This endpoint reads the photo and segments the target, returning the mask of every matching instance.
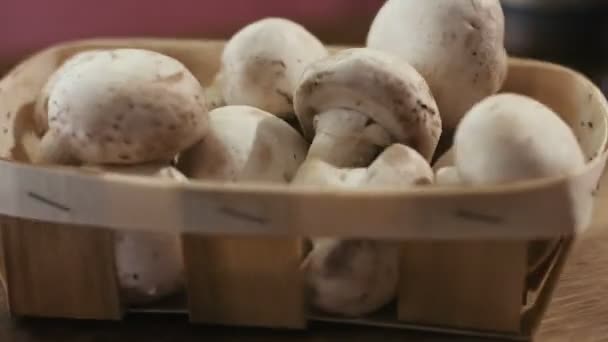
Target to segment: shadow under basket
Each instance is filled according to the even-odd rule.
[[[37,95],[52,72],[73,53],[92,48],[138,47],[157,51],[181,60],[204,85],[209,85],[218,70],[223,41],[144,39],[73,41],[44,50],[21,63],[0,82],[0,217],[3,275],[7,285],[10,310],[15,316],[107,320],[120,320],[129,312],[186,314],[192,323],[305,330],[310,321],[436,331],[458,334],[526,338],[533,335],[544,314],[571,247],[590,224],[597,186],[606,163],[607,103],[600,91],[588,79],[564,67],[532,60],[510,59],[509,76],[503,90],[531,96],[551,107],[573,128],[589,160],[587,167],[572,176],[490,188],[433,188],[405,191],[358,191],[348,192],[253,184],[219,184],[211,182],[176,184],[140,177],[100,173],[64,167],[39,167],[28,164],[28,137],[34,134],[32,114]],[[396,302],[372,315],[354,319],[326,315],[307,308],[304,277],[299,266],[306,251],[302,238],[313,236],[392,239],[402,241],[399,292]],[[115,230],[180,233],[182,237],[186,282],[185,299],[136,308],[123,306],[116,276],[113,248]]]

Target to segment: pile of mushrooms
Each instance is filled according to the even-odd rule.
[[[137,49],[101,49],[84,51],[71,57],[50,78],[40,94],[35,115],[40,142],[32,161],[41,164],[62,164],[141,176],[162,177],[169,181],[263,182],[295,187],[333,187],[342,192],[373,188],[401,188],[455,186],[481,186],[568,174],[583,166],[586,160],[572,130],[553,110],[530,98],[514,94],[497,94],[507,75],[507,55],[503,46],[504,18],[499,0],[388,0],[370,27],[366,47],[346,49],[330,54],[322,42],[302,26],[287,19],[266,18],[240,29],[227,43],[221,57],[221,68],[210,86],[204,86],[180,61],[153,51]],[[309,239],[311,248],[302,263],[312,307],[325,313],[359,317],[375,312],[395,299],[399,278],[399,243],[372,239],[347,240],[326,237]],[[116,259],[119,282],[130,304],[147,303],[179,291],[183,287],[181,253],[178,235],[116,234]],[[453,147],[433,165],[440,140],[455,132]]]

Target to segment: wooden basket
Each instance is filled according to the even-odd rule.
[[[224,42],[183,40],[126,39],[71,42],[46,49],[21,63],[0,82],[0,208],[4,271],[12,314],[22,316],[117,320],[135,309],[123,307],[118,290],[113,257],[113,235],[115,230],[182,233],[186,268],[187,300],[183,306],[136,309],[140,311],[186,313],[194,323],[302,329],[313,319],[341,323],[446,331],[457,333],[518,337],[531,335],[541,319],[573,242],[590,224],[595,193],[606,162],[608,104],[599,90],[586,78],[563,67],[530,60],[512,59],[504,90],[529,95],[552,107],[573,127],[590,162],[575,175],[498,187],[388,191],[365,190],[343,193],[335,191],[246,183],[236,185],[207,182],[176,184],[135,176],[112,175],[63,167],[35,167],[28,164],[27,138],[33,134],[32,104],[49,75],[68,57],[84,49],[110,47],[137,47],[155,50],[181,60],[206,86],[217,72]],[[299,267],[303,252],[301,236],[361,237],[403,240],[400,291],[396,305],[372,316],[354,320],[314,313],[306,308],[303,280]],[[539,250],[546,253],[531,273],[529,264]]]

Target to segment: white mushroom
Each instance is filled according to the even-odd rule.
[[[275,182],[287,183],[291,181],[296,172],[306,155],[308,145],[301,135],[284,121],[271,114],[250,106],[225,106],[214,110],[209,113],[209,119],[210,131],[207,137],[182,154],[178,166],[189,178],[234,182],[238,181]]]
[[[462,183],[473,186],[511,183],[520,181],[568,175],[574,173],[585,165],[585,156],[571,128],[551,109],[537,101],[525,96],[513,94],[502,94],[490,97],[473,107],[469,113],[465,116],[456,133],[455,140],[455,159],[457,172]],[[558,241],[543,241],[530,242],[528,253],[529,272],[533,272],[551,255]],[[438,179],[445,178],[438,174]]]
[[[128,305],[144,305],[177,293],[184,288],[184,265],[182,255],[180,236],[172,233],[122,232],[115,232],[114,258],[116,267],[118,283],[124,303]],[[162,164],[146,164],[133,166],[106,166],[86,165],[80,168],[84,170],[112,174],[132,176],[155,177],[173,181],[184,182],[188,179],[175,168]]]
[[[221,70],[216,80],[217,84],[220,88],[226,105],[249,105],[274,114],[282,118],[286,118],[293,115],[293,94],[299,79],[305,67],[312,62],[326,56],[328,52],[322,43],[302,26],[289,20],[278,18],[266,18],[248,25],[236,33],[226,45],[223,53]]]
[[[139,305],[148,304],[159,299],[178,293],[184,286],[184,265],[182,255],[181,240],[179,235],[169,232],[165,233],[116,232],[115,237],[114,253],[118,281],[124,303],[128,305]],[[131,167],[85,167],[89,169],[98,170],[105,172],[139,176],[156,177],[182,182],[187,181],[186,177],[173,167],[161,165],[143,165]]]
[[[70,162],[105,172],[183,180],[184,176],[168,166],[180,151],[194,144],[205,136],[208,126],[207,112],[200,84],[181,63],[171,58],[151,51],[132,49],[90,51],[76,56],[64,64],[48,83],[48,101],[43,92],[41,103],[48,103],[48,130],[43,138],[38,155],[34,158],[36,162],[61,164]],[[115,257],[119,283],[127,304],[144,304],[178,291],[183,284],[182,274],[183,270],[179,235],[171,234],[127,233],[116,233]],[[157,161],[159,165],[145,164]]]
[[[440,117],[434,100],[424,79],[405,61],[382,52],[365,49],[348,49],[311,64],[304,73],[295,95],[295,110],[305,136],[312,141],[308,157],[312,159],[317,158],[339,167],[367,167],[373,158],[387,146],[394,142],[403,143],[413,147],[427,159],[431,158],[436,148],[442,130]]]
[[[397,242],[369,240],[342,240],[326,238],[312,240],[313,248],[304,261],[302,267],[306,273],[306,280],[308,292],[311,296],[310,300],[315,308],[327,313],[355,317],[373,313],[387,304],[395,298],[399,279],[399,246]]]
[[[558,115],[545,105],[529,97],[513,94],[500,94],[488,98],[475,105],[465,116],[455,134],[455,160],[458,173],[465,184],[476,185],[484,185],[499,184],[550,177],[561,176],[571,174],[585,165],[585,157],[573,131]]]
[[[315,307],[327,313],[351,316],[359,316],[371,313],[381,308],[395,298],[399,277],[399,243],[373,240],[343,240],[328,238],[312,239],[312,249],[304,261],[302,266],[306,274],[307,286],[311,295],[310,300]],[[345,189],[378,187],[403,188],[433,183],[433,172],[427,160],[414,150],[404,145],[392,145],[383,152],[368,168],[340,169],[318,160],[308,160],[298,173],[292,184],[314,186],[330,186]]]
[[[367,47],[390,52],[402,57],[422,74],[430,86],[437,102],[444,128],[454,129],[462,117],[474,104],[499,90],[507,75],[507,55],[504,45],[504,15],[499,0],[388,0],[377,15],[370,28],[367,40]]]
[[[159,161],[169,161],[178,153],[203,138],[207,130],[207,111],[202,87],[195,77],[177,60],[155,52],[136,49],[118,49],[103,51],[93,51],[63,69],[54,79],[48,102],[48,117],[49,129],[42,140],[39,154],[32,159],[39,163],[64,163],[72,161],[94,164],[134,164]]]

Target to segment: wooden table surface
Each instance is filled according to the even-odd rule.
[[[381,335],[384,342],[401,341],[442,342],[482,342],[487,340],[406,333],[401,331],[362,329],[347,327],[338,328],[325,325],[316,325],[308,332],[291,333],[229,328],[222,329],[188,325],[184,318],[168,317],[129,317],[124,323],[102,323],[47,320],[17,320],[10,317],[7,311],[5,295],[0,285],[0,342],[80,342],[93,341],[97,342],[110,341],[116,342],[137,341],[155,342],[198,341],[211,337],[211,340],[253,342],[293,341],[312,342],[343,340],[347,339],[352,342],[377,340]],[[555,297],[536,340],[543,342],[593,342],[608,341],[608,176],[604,176],[598,200],[596,214],[593,226],[577,244],[563,275]]]

